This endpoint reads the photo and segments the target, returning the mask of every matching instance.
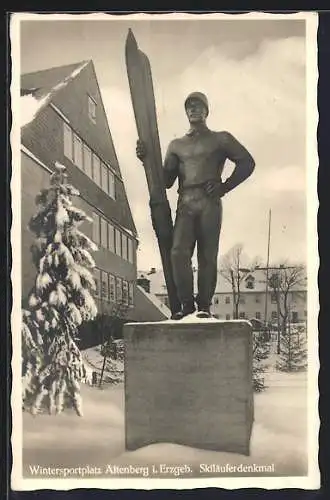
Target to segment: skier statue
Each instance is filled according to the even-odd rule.
[[[211,316],[210,309],[217,282],[217,263],[222,216],[222,197],[249,177],[254,169],[255,163],[250,153],[228,132],[213,132],[206,125],[209,108],[207,97],[202,92],[193,92],[185,100],[185,109],[191,128],[183,137],[175,139],[169,144],[163,167],[164,181],[166,188],[171,188],[178,177],[178,199],[171,256],[174,279],[179,299],[182,305],[181,310],[173,314],[173,319],[179,319],[194,312],[196,303],[198,310],[197,316],[206,318]],[[197,242],[198,278],[198,294],[194,298],[193,274],[191,260]],[[225,182],[220,180],[226,159],[231,160],[235,165],[233,172]],[[142,164],[148,153],[144,143],[137,140],[136,153]]]

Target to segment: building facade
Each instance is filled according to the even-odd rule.
[[[22,250],[22,296],[24,303],[34,282],[36,273],[31,261],[30,248],[34,238],[27,228],[30,218],[36,211],[35,198],[41,189],[49,185],[49,179],[56,161],[66,166],[69,181],[78,189],[81,195],[74,200],[76,206],[83,209],[90,218],[92,222],[85,222],[80,229],[97,244],[99,250],[92,254],[96,262],[95,275],[97,287],[95,297],[99,314],[110,314],[117,303],[123,302],[128,308],[127,317],[133,321],[142,314],[136,311],[136,294],[141,294],[136,285],[137,272],[136,253],[138,242],[136,228],[133,219],[95,72],[93,62],[87,61],[82,63],[59,67],[22,75],[21,80],[21,98],[30,99],[40,103],[47,97],[47,104],[39,108],[33,119],[22,128],[21,139],[21,194]],[[163,315],[160,311],[157,319],[163,319]],[[148,320],[148,311],[144,312]]]

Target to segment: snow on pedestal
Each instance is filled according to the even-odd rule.
[[[133,323],[124,325],[125,355],[125,410],[126,450],[132,450],[154,443],[174,443],[198,448],[238,453],[250,455],[250,439],[254,416],[252,370],[252,327],[248,321],[221,321],[214,319],[197,319],[193,317],[180,321],[167,321],[151,323]]]

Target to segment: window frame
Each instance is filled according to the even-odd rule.
[[[130,237],[128,237],[128,261],[132,264],[134,264],[134,240]]]
[[[111,198],[115,200],[116,198],[116,189],[115,176],[113,172],[107,166],[108,170],[108,193]]]
[[[108,273],[109,287],[109,301],[115,303],[116,301],[116,278],[112,273]],[[111,292],[113,291],[113,293]],[[113,295],[113,299],[112,297]],[[113,287],[113,290],[112,289]]]
[[[122,303],[123,299],[122,281],[122,278],[118,276],[116,276],[116,302],[118,303]],[[120,293],[117,292],[120,291]]]
[[[105,249],[109,248],[108,247],[108,224],[106,220],[102,217],[101,216],[100,227],[100,246]],[[102,229],[103,227],[103,231]],[[105,230],[105,234],[104,232]]]
[[[92,154],[93,154],[91,149],[84,141],[83,143],[83,163],[84,167],[83,169],[85,174],[92,180],[93,180],[93,163]],[[85,161],[87,155],[86,154],[86,150],[88,150],[90,159],[89,170],[87,170],[86,166],[87,164],[86,159]]]
[[[70,160],[73,164],[73,131],[70,125],[68,125],[64,120],[63,123],[63,144],[64,156]],[[67,152],[67,148],[70,144],[70,156],[68,150]],[[66,135],[66,132],[69,132],[70,135]]]
[[[100,298],[101,296],[101,271],[99,268],[95,267],[94,270],[93,275],[95,282],[96,286],[94,294],[96,298],[97,297]]]
[[[129,300],[128,298],[129,305],[130,307],[134,307],[134,284],[133,282],[129,282],[128,285],[128,294]]]
[[[121,234],[122,234],[120,230],[119,229],[115,227],[115,254],[119,256],[120,257],[122,257],[122,249]],[[120,238],[120,248],[118,245],[117,240],[118,242]],[[118,254],[118,250],[119,248],[119,252]]]
[[[128,306],[129,304],[129,300],[128,296],[129,290],[127,289],[129,289],[127,280],[123,279],[122,280],[122,296],[123,304]]]
[[[101,188],[105,193],[109,194],[109,171],[107,166],[100,158],[100,170],[101,180],[100,185],[101,183]],[[104,176],[104,172],[105,174],[105,179]],[[104,186],[104,182],[105,180],[105,184]]]
[[[101,188],[101,161],[97,154],[93,151],[92,154],[92,164],[93,176],[93,180],[96,185]],[[98,172],[98,177],[97,179],[96,172]],[[95,164],[98,162],[98,165]],[[97,160],[95,163],[95,159]],[[98,183],[97,181],[98,179]]]
[[[78,167],[79,169],[83,171],[84,170],[83,157],[83,142],[79,135],[74,132],[73,133],[73,161],[74,165]],[[77,141],[79,144],[79,149],[77,149],[77,151],[80,151],[80,165],[78,161],[77,162],[76,154],[76,145]]]
[[[115,229],[114,225],[110,222],[108,222],[108,249],[113,253],[115,253]],[[110,239],[110,234],[114,235],[113,236],[112,239]]]
[[[102,270],[101,271],[101,299],[108,302],[109,300],[109,285],[108,274],[106,271]],[[103,294],[103,283],[106,283],[105,294]]]
[[[92,228],[92,239],[96,245],[100,246],[101,238],[101,226],[100,219],[101,219],[100,215],[96,212],[93,211],[92,214],[93,225]],[[97,227],[97,239],[94,239],[96,229]],[[96,217],[97,219],[97,224],[96,221]]]
[[[122,233],[121,238],[121,255],[124,260],[128,260],[128,237],[126,234]],[[123,251],[126,250],[125,252]]]

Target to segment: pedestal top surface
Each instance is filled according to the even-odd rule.
[[[170,319],[154,322],[140,322],[126,323],[126,325],[137,325],[141,324],[146,325],[160,325],[164,326],[171,325],[171,326],[175,325],[176,326],[193,324],[201,326],[206,326],[210,324],[217,324],[222,325],[226,324],[231,325],[237,324],[244,325],[242,324],[252,327],[252,325],[249,321],[244,319],[228,320],[224,320],[212,317],[213,318],[198,318],[196,313],[187,316],[180,320],[174,320]]]

